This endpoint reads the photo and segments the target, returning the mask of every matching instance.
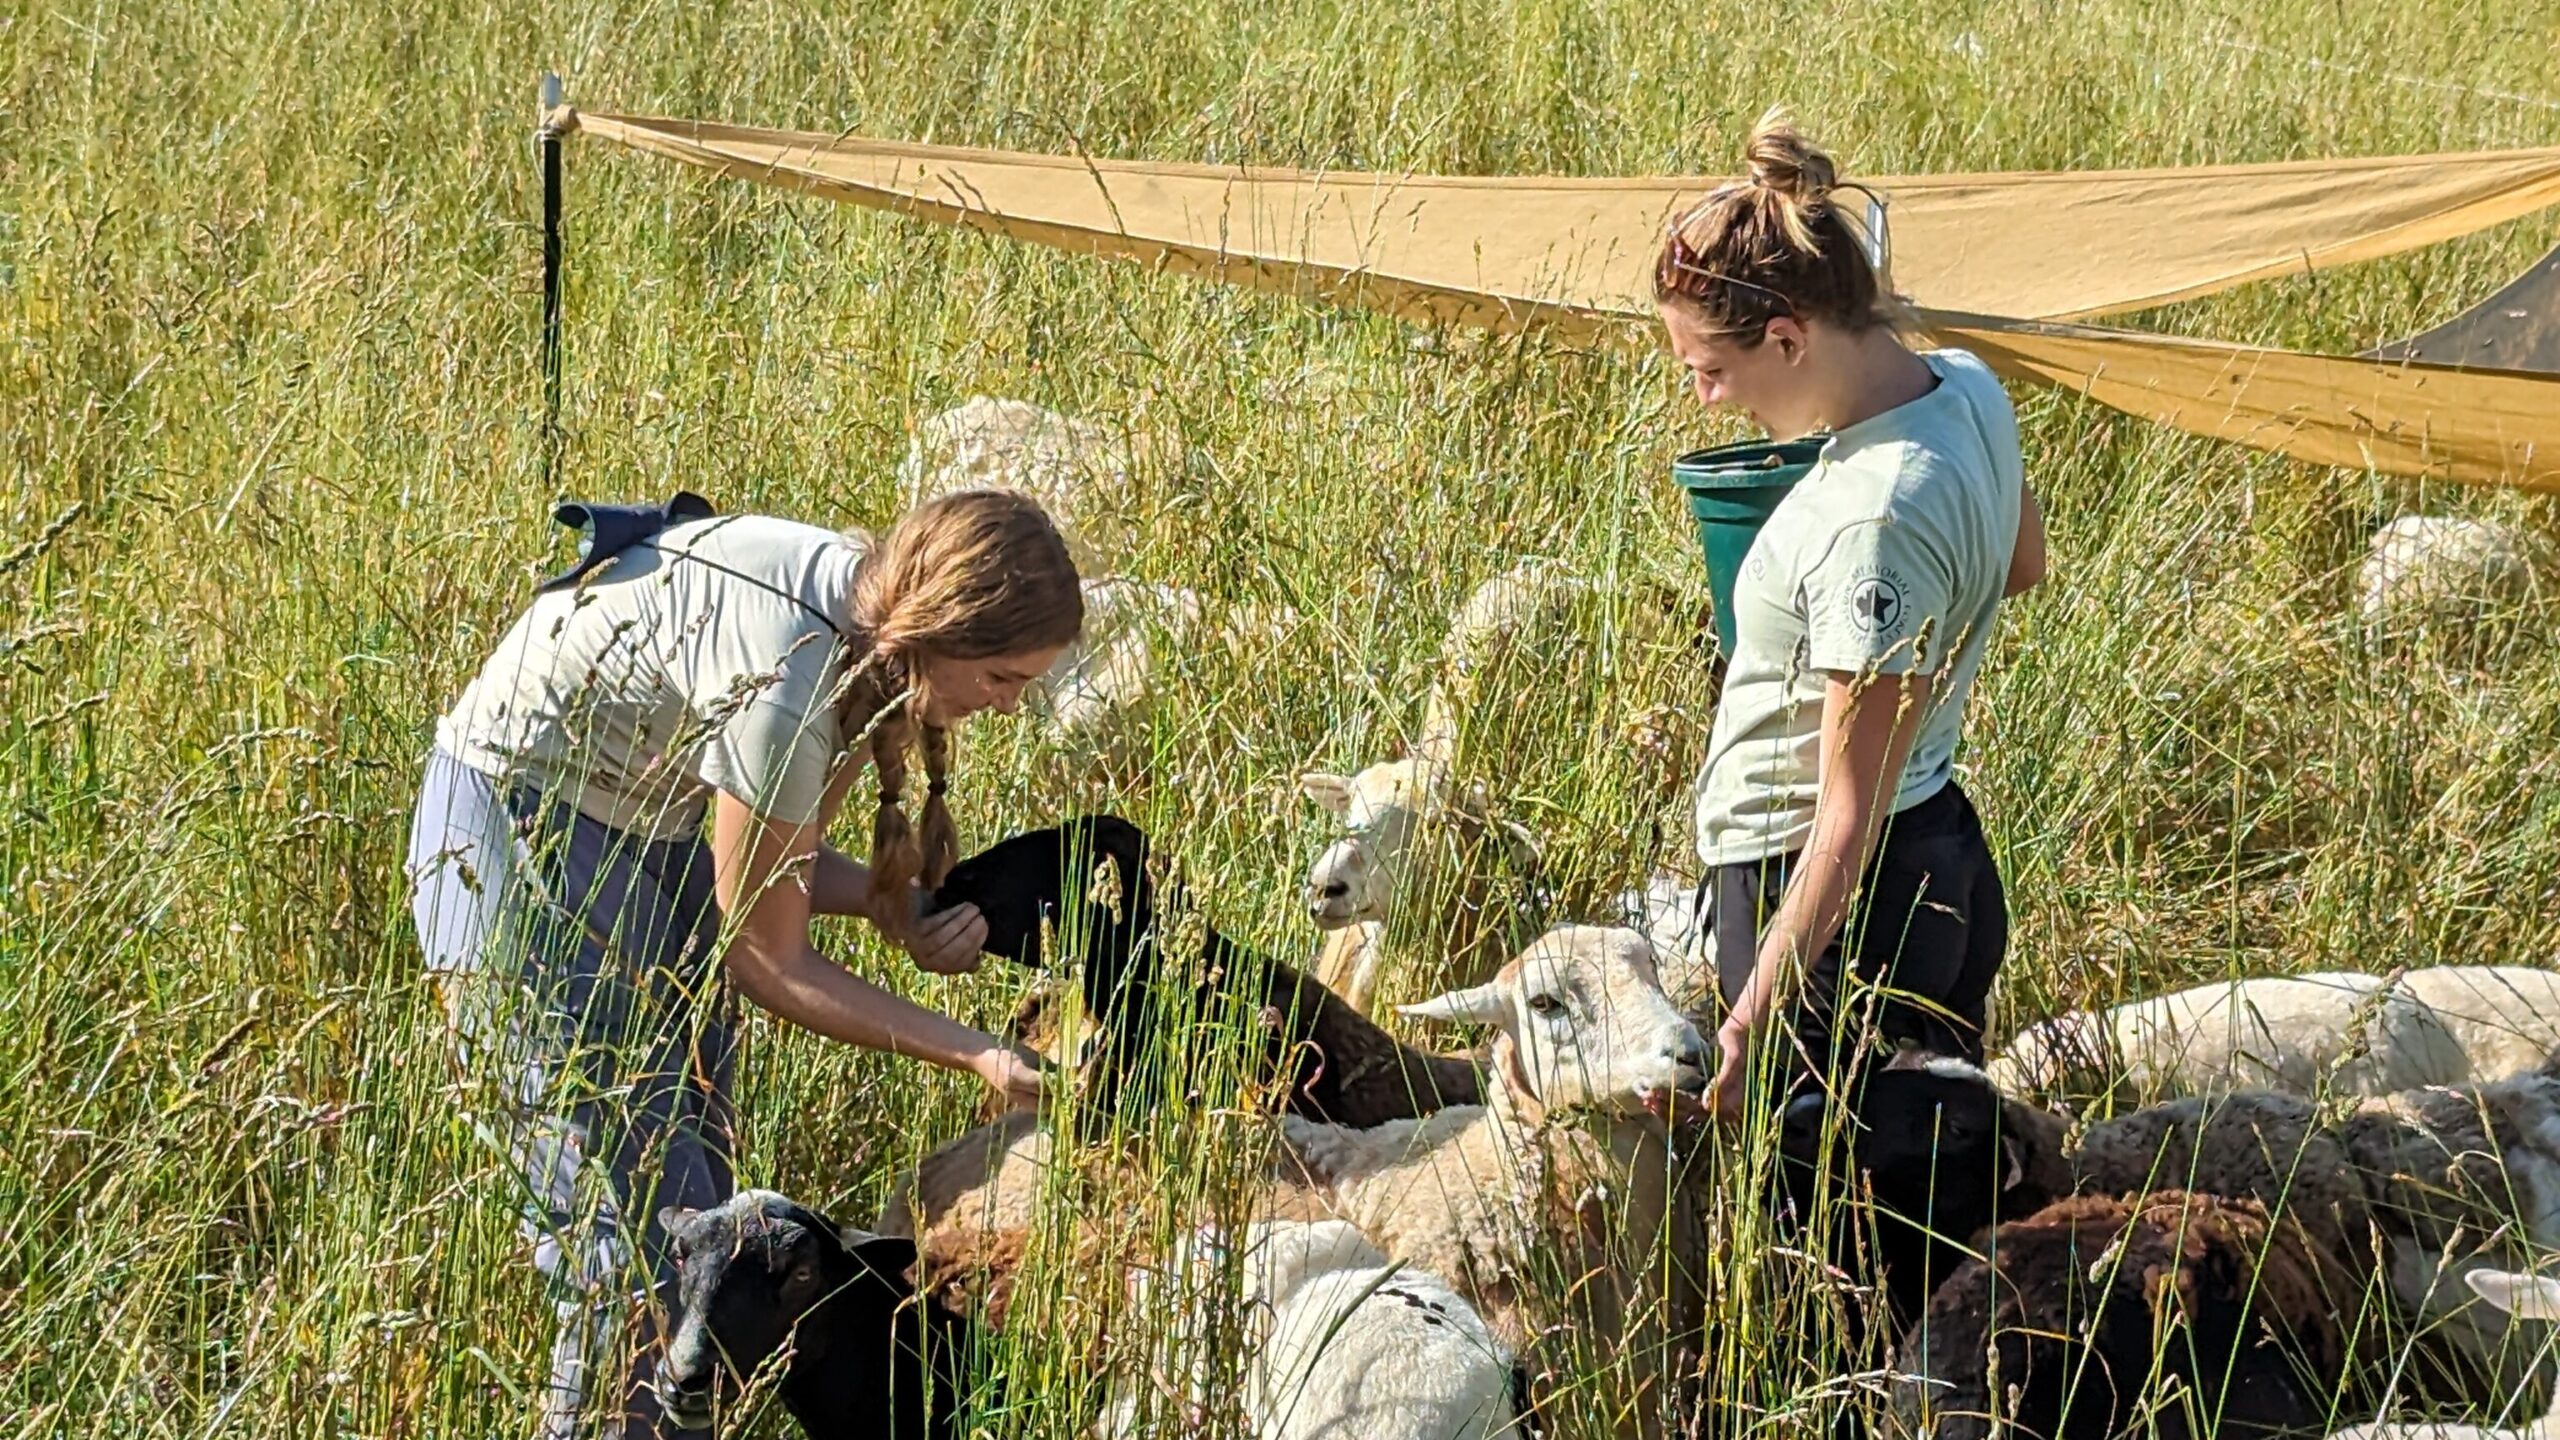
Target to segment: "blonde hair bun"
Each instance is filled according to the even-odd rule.
[[[1751,183],[1807,207],[1824,203],[1837,182],[1837,168],[1831,157],[1794,128],[1784,106],[1773,106],[1761,116],[1745,143],[1745,160]]]

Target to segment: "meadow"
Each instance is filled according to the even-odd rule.
[[[2541,144],[2560,131],[2560,8],[2548,0],[2282,5],[2246,0],[1639,7],[1606,0],[1274,6],[1124,0],[322,5],[276,0],[0,5],[0,1226],[0,1431],[34,1436],[458,1436],[520,1433],[550,1330],[501,1168],[462,1125],[400,869],[430,723],[566,546],[539,469],[537,72],[556,68],[581,106],[1125,157],[1481,172],[1653,173],[1728,169],[1751,118],[1781,99],[1856,172],[2193,163]],[[1287,643],[1192,658],[1134,764],[1101,772],[1019,719],[966,736],[954,795],[973,846],[1071,810],[1114,809],[1173,847],[1220,926],[1287,955],[1313,952],[1297,882],[1328,829],[1295,776],[1384,758],[1412,730],[1450,607],[1522,554],[1552,555],[1610,583],[1550,665],[1515,667],[1476,717],[1469,771],[1548,846],[1569,905],[1688,861],[1685,790],[1711,704],[1693,610],[1706,588],[1668,460],[1738,430],[1698,412],[1668,357],[1429,337],[1388,319],[1146,275],[745,186],[570,142],[564,491],[619,500],[673,488],[836,525],[885,524],[911,426],[974,393],[1013,395],[1178,441],[1125,496],[1132,573],[1300,612]],[[2167,433],[2058,394],[2015,391],[2052,535],[2053,579],[2009,610],[1959,757],[2004,863],[2016,925],[1995,1023],[2223,974],[2552,958],[2560,892],[2560,656],[2532,608],[2385,650],[2352,623],[2355,562],[2376,523],[2411,510],[2491,516],[2549,533],[2545,500],[2318,469]],[[756,1022],[743,1060],[741,1177],[859,1220],[900,1164],[972,1122],[968,1082]],[[2548,216],[2388,262],[2260,285],[2139,319],[2185,333],[2351,349],[2433,324],[2549,247]],[[1011,1010],[1020,974],[933,980],[850,928],[830,937],[847,964],[987,1024]],[[986,1416],[994,1434],[1066,1435],[1084,1418],[1076,1363],[1032,1345],[1010,1360],[1035,1402]],[[1782,1434],[1790,1395],[1820,1378],[1754,1352],[1732,1414]],[[1725,1331],[1751,1350],[1758,1313],[1736,1301]]]

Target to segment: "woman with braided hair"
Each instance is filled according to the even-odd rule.
[[[2044,572],[2043,523],[2026,482],[2015,416],[2000,383],[1977,357],[1955,348],[1913,352],[1897,336],[1874,263],[1833,199],[1840,186],[1833,162],[1771,110],[1747,141],[1748,177],[1720,187],[1672,222],[1655,267],[1655,298],[1668,340],[1703,406],[1737,408],[1779,442],[1821,436],[1819,460],[1776,506],[1746,552],[1731,596],[1736,640],[1695,794],[1703,948],[1712,956],[1725,1009],[1710,1105],[1729,1120],[1748,1109],[1747,1057],[1761,1055],[1760,1106],[1809,1075],[1834,1073],[1839,1051],[1870,1017],[1884,1036],[1979,1060],[1986,995],[2005,954],[2008,916],[1997,866],[1952,766],[1970,683],[1990,643],[2001,601],[2036,584]]]
[[[786,1022],[834,1039],[971,1072],[1016,1106],[1038,1099],[1037,1063],[976,1030],[848,971],[812,944],[812,916],[860,916],[938,974],[975,968],[986,924],[971,906],[924,916],[925,898],[957,856],[947,796],[951,728],[982,709],[1008,712],[1081,630],[1082,593],[1064,542],[1036,502],[1018,492],[976,489],[922,504],[877,540],[776,518],[720,515],[683,492],[664,507],[563,506],[560,519],[591,530],[581,565],[544,586],[438,725],[410,840],[414,920],[472,1082],[488,1084],[472,1119],[524,1179],[525,1228],[560,1311],[542,1433],[574,1434],[582,1404],[604,1400],[606,1433],[673,1434],[647,1387],[645,1353],[614,1391],[626,1315],[636,1303],[647,1350],[661,1340],[674,1277],[658,1209],[715,1205],[730,1193],[732,989]],[[868,867],[824,843],[831,822],[867,773],[876,782]],[[909,821],[911,752],[925,773],[919,821]]]

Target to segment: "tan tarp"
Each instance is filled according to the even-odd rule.
[[[1943,339],[1972,346],[2011,376],[2064,386],[2148,419],[2317,462],[2560,489],[2560,377],[2472,373],[2002,318],[2086,315],[2141,307],[2303,268],[2372,258],[2481,228],[2560,201],[2560,149],[2173,170],[1873,177],[1889,198],[1892,277]],[[1358,302],[1402,315],[1507,330],[1543,323],[1581,334],[1622,333],[1650,318],[1648,265],[1664,221],[1714,180],[1407,176],[1155,164],[923,145],[686,121],[592,114],[573,117],[586,133],[727,175],[1197,277]]]
[[[2005,375],[2073,389],[2119,410],[2175,428],[2284,454],[2312,463],[2560,492],[2560,377],[2540,372],[2481,370],[2322,355],[2069,324],[2028,322],[1932,312],[1923,317],[1938,340],[1972,350]]]

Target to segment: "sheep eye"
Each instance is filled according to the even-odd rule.
[[[1533,1011],[1541,1015],[1550,1015],[1560,1012],[1563,1008],[1563,1001],[1555,995],[1540,993],[1531,997],[1528,1003]]]

